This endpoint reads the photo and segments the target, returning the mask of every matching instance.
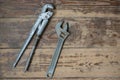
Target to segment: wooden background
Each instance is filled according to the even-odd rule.
[[[42,80],[46,80],[46,72],[47,70],[53,54],[56,47],[57,40],[57,36],[54,28],[57,22],[62,19],[69,22],[70,24],[70,30],[69,30],[71,34],[67,39],[64,45],[54,76],[53,80],[120,80],[120,1],[118,0],[0,0],[0,79],[3,80],[17,80],[15,79],[22,80],[20,79],[29,80],[37,80],[41,79]],[[28,72],[24,73],[24,69],[26,61],[27,56],[28,56],[31,49],[31,47],[33,43],[32,42],[24,54],[24,55],[15,69],[12,69],[12,66],[18,54],[34,23],[37,18],[37,17],[41,10],[42,5],[46,4],[47,3],[53,3],[56,7],[55,11],[53,12],[55,13],[49,24],[46,29],[41,39],[35,54]]]

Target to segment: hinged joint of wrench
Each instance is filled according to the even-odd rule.
[[[49,19],[53,14],[53,12],[49,11],[47,12],[41,13],[39,17],[40,18],[44,20],[45,19]]]

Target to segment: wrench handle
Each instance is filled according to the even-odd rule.
[[[25,73],[28,69],[30,65],[32,58],[32,57],[34,54],[36,48],[38,44],[40,38],[39,37],[38,35],[35,40],[34,45],[32,48],[32,51],[30,53],[26,63],[25,70],[24,69]]]
[[[35,31],[36,31],[39,24],[42,20],[42,19],[38,17],[38,18],[35,23],[30,32],[29,35],[24,44],[18,55],[18,56],[15,61],[13,65],[13,68],[16,67],[16,66],[21,58],[24,52],[31,40],[35,33]]]
[[[47,76],[47,77],[52,78],[56,67],[56,65],[58,61],[61,51],[64,41],[64,39],[60,37],[58,40],[57,47],[52,58],[52,59],[51,63],[48,69]]]

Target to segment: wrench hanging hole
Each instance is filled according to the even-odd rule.
[[[52,76],[50,72],[49,74],[48,72],[47,77],[51,78]]]

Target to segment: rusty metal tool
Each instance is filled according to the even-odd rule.
[[[32,48],[32,50],[27,60],[25,68],[25,71],[27,71],[31,61],[33,55],[37,46],[37,44],[44,30],[47,25],[47,23],[48,23],[50,18],[52,17],[53,13],[53,11],[52,11],[54,8],[55,7],[51,4],[45,4],[42,9],[41,14],[39,15],[37,20],[33,26],[29,35],[27,39],[26,40],[26,41],[23,46],[19,54],[18,55],[18,56],[13,65],[13,68],[16,67],[16,66],[21,58],[25,50],[33,37],[35,34],[36,38],[34,44]]]

